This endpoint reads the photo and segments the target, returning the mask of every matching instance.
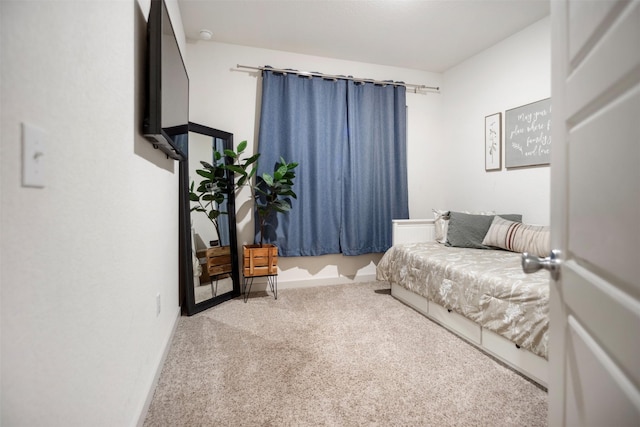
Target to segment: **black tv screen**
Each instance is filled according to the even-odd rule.
[[[147,59],[146,82],[147,86],[145,116],[143,124],[143,134],[153,145],[166,153],[169,157],[179,160],[186,159],[186,143],[188,135],[189,80],[186,69],[169,16],[164,0],[152,0],[149,15],[147,27]]]

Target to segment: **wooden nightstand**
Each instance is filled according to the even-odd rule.
[[[227,275],[231,274],[232,270],[231,255],[231,250],[230,246],[224,246],[220,247],[213,247],[197,251],[197,256],[202,267],[202,272],[200,278],[200,282],[203,283],[211,282],[213,296],[215,297],[217,293],[217,280]]]
[[[210,277],[227,273],[231,273],[232,269],[230,246],[224,246],[220,247],[214,247],[206,249],[207,270]]]
[[[259,245],[256,244],[252,245],[243,245],[243,279],[242,292],[244,296],[244,302],[246,303],[250,292],[253,281],[255,277],[267,277],[269,287],[273,293],[276,300],[277,298],[277,279],[278,271],[277,267],[278,257],[278,250],[277,246],[270,244]]]

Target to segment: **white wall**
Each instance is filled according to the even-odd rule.
[[[211,42],[187,43],[187,67],[190,78],[190,116],[192,121],[233,133],[235,144],[245,139],[250,143],[247,152],[254,152],[257,139],[261,88],[258,72],[240,71],[236,69],[237,64],[253,66],[266,65],[277,67],[316,71],[331,74],[341,74],[378,79],[393,79],[412,83],[439,86],[441,82],[441,75],[413,70],[347,61]],[[340,255],[328,255],[320,257],[307,257],[279,258],[280,273],[279,282],[283,286],[304,280],[316,279],[324,283],[334,283],[375,274],[375,263],[380,255],[368,255],[356,257],[344,257]],[[428,155],[430,146],[440,139],[442,97],[438,94],[422,95],[407,93],[409,133],[408,138],[409,175],[417,175],[424,167],[424,160]],[[238,197],[238,233],[239,243],[253,243],[252,205],[249,201],[249,192],[246,188]],[[424,183],[412,180],[409,184],[410,216],[423,216],[429,214],[431,207],[424,196]]]
[[[46,2],[1,1],[1,12],[1,237],[1,341],[2,347],[1,424],[8,426],[61,425],[128,426],[137,424],[178,315],[178,167],[140,136],[143,102],[144,45],[148,7],[134,2]],[[42,129],[47,135],[45,156],[46,186],[41,189],[21,187],[21,122],[27,122]],[[156,296],[161,294],[162,312],[156,317]]]
[[[549,224],[550,194],[549,166],[506,170],[504,166],[504,144],[503,149],[503,170],[498,172],[484,172],[484,117],[502,111],[504,129],[504,114],[506,110],[549,97],[551,92],[550,83],[551,62],[550,57],[550,18],[546,18],[444,73],[443,92],[444,136],[430,154],[439,159],[426,173],[425,181],[434,183],[436,188],[431,200],[433,208],[459,210],[493,210],[504,213],[522,213],[524,222]]]

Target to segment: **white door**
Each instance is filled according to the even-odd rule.
[[[549,412],[550,426],[640,426],[640,1],[586,0],[552,1],[552,57],[553,151],[551,171],[552,192],[551,209],[552,246],[563,251],[559,280],[551,282]]]

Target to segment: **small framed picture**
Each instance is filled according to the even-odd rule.
[[[502,166],[501,161],[501,125],[502,113],[496,113],[485,117],[485,170],[488,171],[501,170]]]

